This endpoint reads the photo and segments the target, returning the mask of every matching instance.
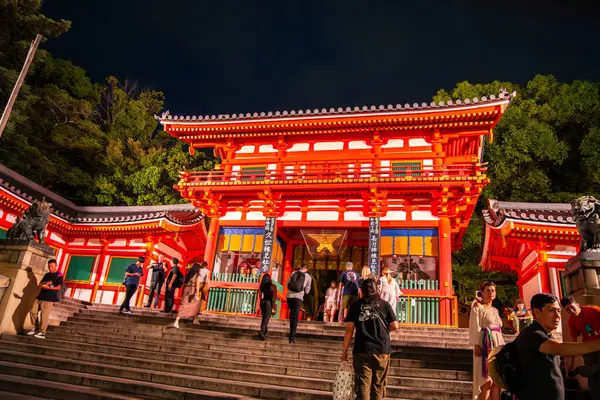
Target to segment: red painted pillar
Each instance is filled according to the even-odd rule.
[[[452,263],[450,222],[448,217],[440,217],[438,225],[439,245],[439,266],[440,294],[443,296],[453,296],[452,281]],[[452,323],[452,313],[454,308],[451,300],[446,299],[441,301],[440,312],[440,323],[443,325],[448,325]]]
[[[219,222],[218,217],[212,217],[210,221],[209,229],[208,229],[206,245],[204,255],[204,259],[208,264],[209,269],[212,271],[214,266],[214,258],[216,253],[216,249],[219,231]]]
[[[547,254],[545,250],[538,250],[538,268],[540,276],[541,285],[541,289],[542,293],[552,293],[551,286],[550,282],[549,269],[547,265]]]

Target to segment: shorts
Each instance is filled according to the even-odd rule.
[[[353,302],[357,301],[359,297],[356,295],[344,295],[342,299],[342,306],[344,309],[348,309]]]

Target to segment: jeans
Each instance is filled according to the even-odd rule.
[[[120,311],[123,311],[123,309],[130,311],[130,301],[137,289],[137,285],[127,285],[126,288],[126,296],[123,302],[120,307]]]
[[[296,340],[295,339],[298,322],[300,312],[303,301],[302,299],[292,298],[287,298],[288,305],[290,314],[289,313],[290,325],[290,332],[289,337],[290,341]]]
[[[386,392],[386,382],[388,369],[390,361],[390,354],[353,354],[353,363],[355,374],[355,389],[358,400],[381,400],[385,398]]]
[[[165,312],[171,312],[174,306],[175,293],[178,288],[175,288],[172,284],[170,288],[167,287],[165,290],[165,309],[164,307]]]
[[[584,366],[578,367],[577,372],[582,376],[588,378],[588,385],[589,389],[592,399],[600,399],[600,352],[596,352],[583,355],[584,362]]]
[[[152,305],[152,301],[154,297],[155,291],[156,293],[156,298],[154,302],[154,306],[157,307],[160,299],[160,293],[162,288],[163,282],[161,281],[159,282],[151,282],[150,289],[150,291],[147,306],[148,306]]]
[[[266,337],[268,330],[268,325],[272,315],[272,304],[273,304],[271,300],[264,300],[264,299],[260,301],[261,317],[262,315],[261,325],[261,329],[260,333],[262,337]]]

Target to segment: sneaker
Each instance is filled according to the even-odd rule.
[[[152,306],[150,305],[145,305],[144,308],[149,308]]]
[[[35,338],[44,339],[46,338],[46,334],[45,333],[40,331],[41,332],[39,332],[34,335]]]
[[[37,332],[34,328],[34,330],[32,330],[26,333],[27,336],[34,336],[38,331]]]
[[[176,325],[175,324],[167,326],[168,329],[178,329],[180,328],[179,325]]]
[[[132,314],[134,313],[130,310],[125,310],[121,312],[124,314]]]

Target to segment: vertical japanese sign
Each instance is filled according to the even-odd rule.
[[[261,273],[269,272],[272,259],[272,254],[275,241],[275,237],[276,217],[267,217],[265,220],[263,243],[262,251],[261,255],[260,272]]]
[[[380,221],[379,217],[369,217],[369,234],[368,257],[368,264],[372,274],[379,277],[380,261]]]

